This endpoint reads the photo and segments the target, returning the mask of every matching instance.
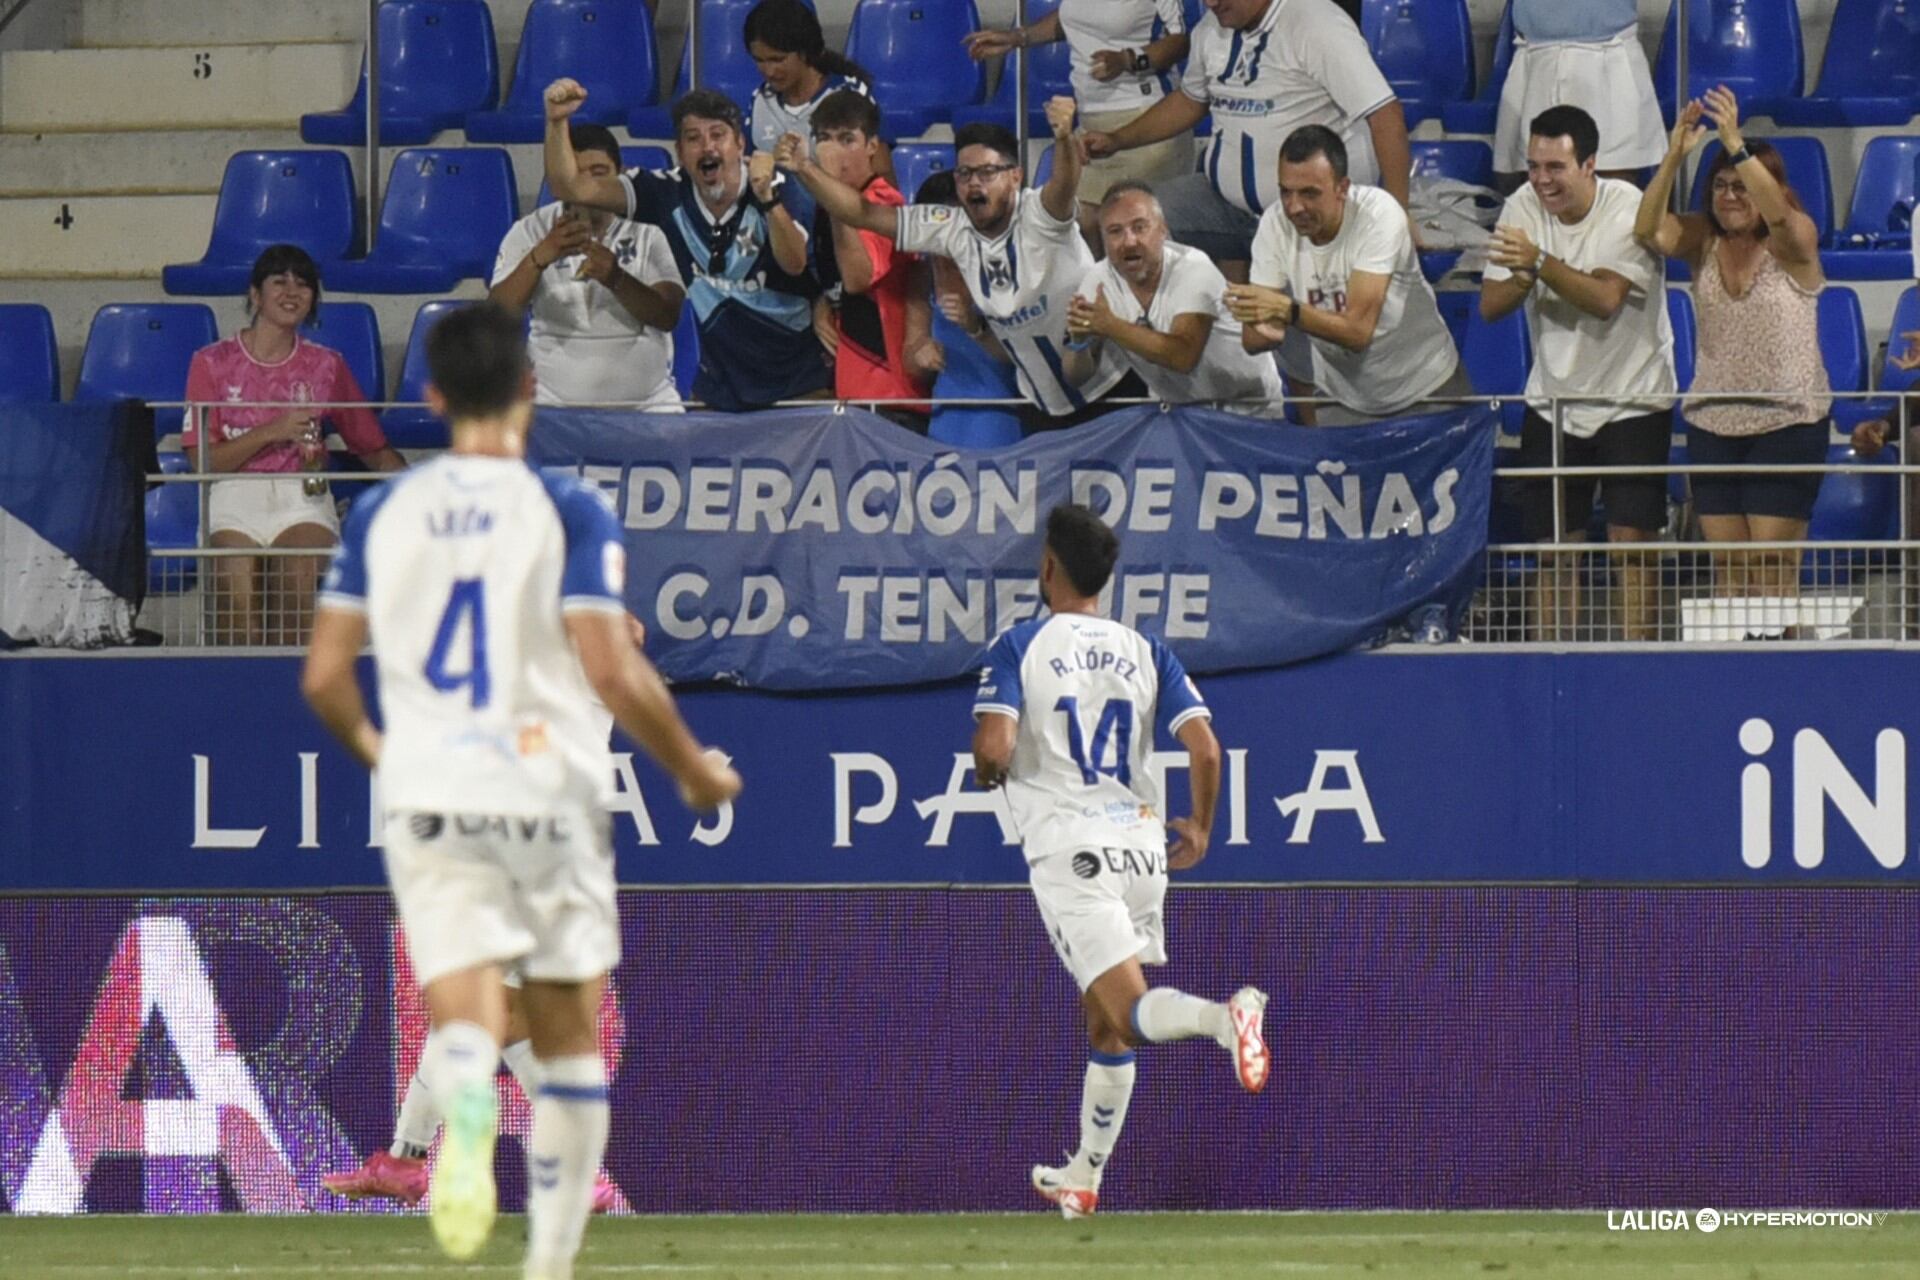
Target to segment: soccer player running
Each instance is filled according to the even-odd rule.
[[[574,478],[539,475],[523,461],[533,395],[530,366],[519,319],[488,303],[452,313],[428,334],[429,405],[452,425],[452,451],[356,503],[324,586],[301,687],[322,722],[363,764],[380,769],[387,871],[434,1028],[423,1054],[424,1080],[446,1110],[444,1145],[431,1179],[432,1230],[448,1255],[469,1259],[484,1245],[495,1215],[496,1070],[507,1022],[502,973],[515,966],[540,1074],[529,1142],[528,1280],[570,1280],[608,1130],[607,1086],[595,1028],[607,973],[619,959],[618,919],[605,805],[611,780],[596,693],[619,724],[675,777],[690,807],[710,810],[739,792],[739,776],[691,735],[659,677],[633,645],[622,600],[623,542],[610,510]],[[386,733],[370,722],[354,674],[355,658],[371,637]]]
[[[1086,506],[1063,504],[1049,512],[1039,581],[1051,615],[1012,627],[990,647],[976,696],[973,747],[978,785],[1006,788],[1008,804],[1021,835],[1035,899],[1055,950],[1082,991],[1091,1051],[1083,1089],[1079,1148],[1065,1167],[1034,1166],[1031,1184],[1070,1220],[1094,1213],[1101,1179],[1123,1126],[1135,1077],[1135,1045],[1207,1036],[1233,1055],[1240,1085],[1252,1094],[1265,1087],[1270,1063],[1262,1027],[1266,994],[1243,986],[1224,1005],[1146,982],[1141,965],[1166,963],[1162,909],[1168,870],[1186,870],[1204,858],[1219,790],[1221,754],[1205,703],[1173,654],[1161,642],[1100,616],[1098,600],[1119,554],[1116,535]],[[1157,728],[1177,738],[1188,751],[1191,815],[1162,821],[1158,790],[1146,768]],[[1169,852],[1165,834],[1169,826],[1178,838]]]

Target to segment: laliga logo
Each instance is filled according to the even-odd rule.
[[[1906,742],[1901,731],[1883,728],[1875,738],[1874,795],[1870,797],[1818,730],[1803,727],[1793,735],[1791,765],[1793,859],[1801,868],[1817,868],[1824,860],[1826,844],[1826,801],[1830,801],[1880,865],[1890,870],[1900,867],[1906,859]],[[1746,867],[1765,868],[1772,859],[1773,769],[1760,761],[1775,745],[1775,728],[1764,719],[1750,718],[1739,728],[1738,741],[1742,750],[1756,761],[1746,764],[1741,775],[1741,855]]]

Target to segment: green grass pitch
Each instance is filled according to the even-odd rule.
[[[592,1223],[576,1278],[682,1276],[711,1280],[784,1280],[789,1277],[1031,1276],[1039,1280],[1086,1276],[1108,1280],[1298,1276],[1378,1280],[1395,1277],[1684,1277],[1689,1280],[1815,1280],[1827,1277],[1912,1277],[1920,1272],[1920,1215],[1894,1215],[1872,1228],[1723,1228],[1717,1233],[1609,1230],[1603,1213],[1293,1214],[1112,1214],[1075,1224],[1038,1212],[1028,1215],[602,1218]],[[0,1274],[11,1280],[105,1280],[112,1278],[274,1277],[278,1280],[337,1280],[341,1277],[518,1277],[524,1221],[506,1217],[479,1260],[457,1265],[438,1255],[420,1218],[318,1217],[269,1219],[236,1217],[0,1219]]]

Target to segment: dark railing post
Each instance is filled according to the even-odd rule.
[[[380,65],[379,52],[379,0],[368,0],[367,11],[365,53],[366,79],[365,219],[366,248],[370,253],[375,246],[379,219],[381,190],[379,128]]]

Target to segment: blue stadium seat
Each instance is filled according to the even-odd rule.
[[[1868,356],[1863,312],[1856,291],[1844,286],[1829,286],[1823,291],[1818,303],[1818,333],[1822,356],[1831,389],[1836,392],[1863,391],[1867,389]]]
[[[518,216],[513,171],[506,151],[495,148],[410,149],[399,152],[389,173],[375,249],[366,259],[341,263],[329,269],[323,282],[340,291],[379,293],[429,293],[450,291],[463,277],[489,278],[501,239]]]
[[[1070,48],[1065,40],[1031,48],[1032,60],[1028,89],[1028,131],[1031,136],[1048,136],[1050,129],[1045,117],[1045,104],[1051,96],[1072,94],[1070,75]],[[965,124],[981,121],[999,124],[1011,130],[1016,128],[1017,82],[1023,53],[1017,51],[1003,59],[999,81],[989,101],[981,106],[956,107],[951,120],[956,129]],[[1060,0],[1031,0],[1027,6],[1027,21],[1032,24],[1058,9]]]
[[[697,316],[692,306],[684,305],[673,335],[674,346],[673,373],[675,385],[683,400],[691,400],[693,384],[698,371],[700,356],[700,342]]]
[[[398,146],[430,144],[441,130],[460,129],[467,115],[492,108],[499,100],[499,64],[491,13],[484,0],[385,0],[378,9],[380,61],[379,130],[381,144]],[[366,68],[364,51],[359,81],[351,101],[342,111],[305,114],[301,120],[301,139],[314,145],[359,146],[366,142]]]
[[[668,149],[654,145],[622,146],[620,150],[622,165],[628,169],[638,168],[651,170],[671,168],[675,162]],[[543,178],[534,203],[536,209],[553,202],[553,198],[549,183]]]
[[[1478,307],[1478,294],[1477,290],[1449,289],[1436,291],[1435,296],[1438,309],[1457,350],[1462,346],[1469,317]]]
[[[1822,479],[1807,536],[1811,541],[1847,541],[1892,539],[1898,536],[1898,474],[1890,471],[1885,475],[1863,472],[1826,474]],[[1825,459],[1830,465],[1864,463],[1893,465],[1898,461],[1897,450],[1889,445],[1872,458],[1861,458],[1846,444],[1832,444]],[[1808,552],[1806,566],[1811,570],[1832,560],[1835,553]]]
[[[893,139],[913,138],[925,132],[933,123],[950,121],[954,108],[981,102],[985,85],[984,67],[967,57],[962,38],[981,27],[974,0],[860,0],[853,13],[845,54],[872,74],[874,97],[882,108],[886,134]]]
[[[450,312],[470,304],[459,299],[426,302],[417,311],[410,333],[398,384],[393,397],[397,403],[423,402],[428,377],[424,346],[427,334],[438,320]],[[388,408],[381,415],[382,428],[394,448],[445,448],[450,441],[446,423],[423,407]]]
[[[199,545],[199,497],[201,486],[192,484],[161,484],[147,490],[144,500],[146,541],[149,551],[190,549]],[[198,560],[191,558],[169,558],[149,560],[148,587],[150,594],[169,594],[190,589],[197,579]],[[184,474],[193,468],[185,453],[166,450],[158,455],[159,471],[164,474]]]
[[[1363,0],[1362,27],[1375,61],[1402,103],[1408,126],[1440,116],[1446,104],[1469,101],[1474,91],[1473,40],[1466,0]]]
[[[1879,389],[1894,394],[1906,395],[1912,392],[1916,382],[1920,382],[1920,369],[1903,371],[1894,365],[1890,357],[1907,349],[1904,334],[1920,331],[1920,290],[1910,286],[1898,298],[1890,324],[1889,343],[1880,366],[1877,385]]]
[[[214,312],[203,303],[151,303],[147,304],[111,304],[100,308],[93,318],[82,358],[75,395],[75,401],[105,401],[132,399],[151,402],[183,400],[190,361],[196,351],[217,341],[218,335]],[[162,435],[177,429],[177,415],[161,411],[156,425]]]
[[[313,340],[340,353],[363,393],[371,402],[384,399],[386,385],[383,354],[376,315],[369,304],[362,302],[322,302],[315,324],[307,332]]]
[[[1045,185],[1052,173],[1054,145],[1049,142],[1043,149],[1037,162],[1032,166],[1033,171],[1029,178],[1029,185],[1036,189]]]
[[[1468,312],[1460,345],[1460,355],[1478,394],[1486,396],[1517,397],[1524,392],[1530,369],[1531,351],[1524,309],[1517,309],[1494,323],[1481,319],[1477,304]],[[1501,407],[1503,430],[1512,436],[1519,433],[1525,407],[1522,401],[1514,398]]]
[[[345,154],[333,150],[242,152],[230,156],[225,169],[207,250],[198,263],[169,265],[163,269],[163,286],[170,295],[229,296],[246,292],[254,259],[269,245],[288,242],[304,249],[319,263],[323,287],[333,283],[333,265],[355,250],[356,200],[352,172]]]
[[[748,50],[744,35],[745,16],[760,0],[700,0],[700,83],[703,88],[720,90],[739,104],[744,112],[763,80]],[[692,42],[685,42],[671,94],[660,105],[638,106],[628,116],[629,133],[638,138],[671,138],[670,104],[689,91]],[[810,8],[815,8],[814,0],[802,0]]]
[[[1493,67],[1487,80],[1473,100],[1444,104],[1441,115],[1444,129],[1447,134],[1494,134],[1497,123],[1498,105],[1511,64],[1514,45],[1514,31],[1511,13],[1511,0],[1507,0],[1495,40]]]
[[[1694,376],[1697,356],[1697,326],[1695,309],[1692,298],[1685,290],[1669,287],[1666,292],[1667,311],[1673,338],[1676,379],[1679,391],[1690,390]]]
[[[1808,98],[1774,103],[1770,115],[1781,125],[1797,127],[1856,127],[1905,125],[1920,106],[1920,7],[1911,0],[1839,0],[1833,11],[1829,37],[1818,86]]]
[[[468,115],[465,131],[470,142],[540,142],[544,132],[544,94],[547,84],[563,76],[576,79],[589,93],[575,120],[612,126],[625,123],[631,110],[656,103],[659,77],[657,49],[651,12],[644,0],[533,0],[528,7],[511,86],[502,108]]]
[[[60,383],[57,345],[51,316],[46,307],[37,304],[0,304],[0,403],[34,403],[59,401]]]
[[[1833,249],[1821,255],[1829,276],[1842,279],[1906,279],[1911,277],[1910,226],[1916,198],[1915,162],[1920,162],[1920,137],[1888,136],[1871,139],[1863,153],[1846,222],[1833,236]]]
[[[934,173],[951,170],[955,162],[954,146],[949,143],[907,143],[894,148],[892,155],[894,167],[899,180],[897,187],[908,200],[912,201],[921,184]]]
[[[1491,187],[1494,177],[1492,146],[1487,143],[1474,140],[1417,140],[1410,143],[1412,173],[1417,176],[1451,179]]]
[[[1689,98],[1699,97],[1716,85],[1728,85],[1740,99],[1743,116],[1772,115],[1782,102],[1802,97],[1804,85],[1804,52],[1800,20],[1795,0],[1693,0],[1689,10]],[[1652,77],[1665,119],[1673,121],[1677,57],[1676,30],[1679,6],[1671,6]]]

